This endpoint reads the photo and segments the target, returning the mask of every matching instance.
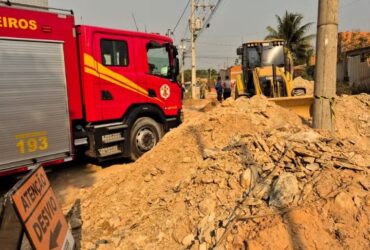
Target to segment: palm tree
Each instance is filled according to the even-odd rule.
[[[278,23],[276,30],[270,26],[267,27],[267,31],[270,33],[266,36],[266,39],[283,39],[287,42],[287,47],[291,53],[296,64],[300,64],[305,62],[308,50],[312,49],[311,42],[315,35],[306,35],[313,22],[302,25],[303,15],[295,13],[290,13],[286,10],[285,16],[281,17],[277,15],[276,16]]]

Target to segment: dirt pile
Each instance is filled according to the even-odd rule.
[[[316,131],[305,125],[298,116],[269,102],[263,97],[257,96],[251,99],[226,100],[223,104],[176,129],[166,135],[157,147],[132,164],[112,167],[103,171],[101,177],[94,186],[81,192],[82,249],[207,249],[217,247],[228,249],[282,249],[304,248],[313,249],[343,248],[366,249],[370,243],[370,232],[368,226],[370,222],[370,180],[369,176],[370,158],[370,144],[358,149],[351,140],[334,138],[327,134]]]
[[[302,87],[306,88],[306,95],[312,96],[314,92],[314,81],[310,81],[305,79],[301,77],[298,77],[293,80],[294,86],[294,88]]]
[[[369,147],[370,143],[370,95],[364,94],[351,96],[345,95],[337,99],[335,106],[336,131],[336,135],[341,138],[345,138],[348,139],[359,147],[363,147],[364,148]]]

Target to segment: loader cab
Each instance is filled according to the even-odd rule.
[[[262,94],[268,97],[283,96],[287,96],[286,83],[286,77],[289,63],[286,63],[285,48],[285,42],[282,40],[268,40],[262,41],[244,43],[241,47],[238,48],[237,53],[241,58],[242,64],[243,80],[243,85],[244,95],[249,96],[260,94]]]

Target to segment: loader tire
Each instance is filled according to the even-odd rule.
[[[151,150],[159,141],[163,136],[163,126],[151,118],[147,117],[142,117],[137,119],[133,125],[130,135],[130,149],[131,151],[130,158],[134,161],[147,152]]]

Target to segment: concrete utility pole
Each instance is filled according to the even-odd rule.
[[[191,39],[191,50],[192,58],[191,63],[192,75],[191,79],[192,89],[192,98],[195,99],[196,97],[195,93],[196,77],[196,49],[195,44],[196,36],[195,17],[195,10],[196,6],[195,4],[195,0],[191,0],[191,15],[190,19]]]
[[[182,39],[180,43],[180,47],[181,59],[181,83],[184,83],[185,81],[184,77],[184,73],[185,57],[185,52],[186,46],[184,44],[185,39]]]
[[[336,93],[336,76],[337,58],[338,14],[339,0],[319,0],[319,7],[317,31],[317,42],[316,47],[317,51],[316,56],[316,65],[315,82],[314,97],[315,95],[313,110],[313,127],[316,128],[327,130],[334,132],[334,100]]]

